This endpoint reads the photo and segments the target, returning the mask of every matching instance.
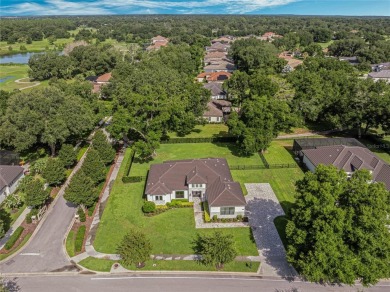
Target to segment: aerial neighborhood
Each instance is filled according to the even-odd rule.
[[[184,281],[196,276],[219,282],[213,286],[218,291],[242,290],[245,284],[226,286],[223,281],[248,279],[248,291],[347,291],[351,288],[382,291],[390,277],[390,20],[386,17],[251,16],[193,15],[153,15],[149,15],[25,17],[1,17],[0,61],[0,273],[3,278],[0,288],[14,285],[11,275],[46,277],[70,277],[63,291],[115,291],[110,284],[82,283],[86,288],[74,288],[83,277],[116,281],[138,277],[142,281],[158,272],[157,282],[170,276],[175,289],[157,285],[163,291],[175,291],[181,273],[187,275]],[[250,282],[259,280],[262,286],[255,290]],[[123,287],[133,287],[129,279]],[[30,279],[21,279],[22,286]],[[198,290],[207,290],[201,283]]]

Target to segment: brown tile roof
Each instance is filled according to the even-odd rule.
[[[0,165],[0,190],[14,182],[23,172],[24,171],[23,167],[10,165]]]
[[[217,107],[213,102],[208,102],[207,106],[207,110],[203,113],[203,117],[223,117],[223,111],[218,108]]]
[[[336,166],[338,169],[342,169],[347,172],[352,172],[361,169],[366,169],[371,171],[372,173],[373,180],[379,182],[383,182],[389,191],[390,189],[390,174],[389,176],[390,166],[384,161],[379,158],[368,149],[364,147],[352,146],[337,145],[335,146],[328,146],[318,147],[315,149],[310,149],[302,150],[302,152],[311,162],[315,166],[320,164]]]
[[[206,78],[206,77],[211,75],[211,73],[209,72],[203,72],[199,74],[198,73],[197,78]]]
[[[106,73],[100,76],[96,79],[96,82],[109,82],[112,77],[112,73],[110,72],[108,73]]]
[[[222,81],[226,80],[230,78],[232,74],[228,72],[222,71],[218,72],[212,72],[208,78],[207,76],[207,80],[210,81]]]
[[[145,189],[145,194],[158,195],[168,194],[176,190],[188,190],[188,183],[206,183],[206,195],[210,206],[242,206],[246,204],[240,185],[233,181],[226,159],[220,158],[207,158],[203,159],[184,160],[170,161],[165,161],[164,163],[151,165]]]
[[[152,41],[153,43],[158,42],[164,42],[166,43],[170,40],[160,35],[157,36],[152,38]]]

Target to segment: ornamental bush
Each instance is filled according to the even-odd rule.
[[[86,217],[85,213],[82,208],[79,207],[77,213],[79,216],[80,222],[84,222],[86,221]]]
[[[142,209],[144,213],[151,213],[155,211],[156,210],[156,206],[154,202],[149,201],[145,201],[143,206]]]
[[[10,250],[14,245],[19,238],[22,233],[24,230],[25,229],[21,226],[20,225],[10,237],[8,241],[6,242],[5,246],[4,246],[6,250]]]

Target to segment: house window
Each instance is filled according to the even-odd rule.
[[[156,196],[155,197],[155,201],[162,201],[163,200],[163,196],[162,195],[158,195]]]
[[[223,215],[234,215],[235,211],[235,207],[221,207],[220,210],[220,214]]]
[[[175,194],[176,199],[180,199],[184,198],[184,191],[176,191]]]
[[[202,186],[202,184],[193,184],[192,187],[195,188],[201,188]]]

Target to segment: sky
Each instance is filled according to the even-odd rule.
[[[135,14],[282,14],[315,15],[382,16],[390,16],[390,0],[188,0],[171,0],[167,1],[155,0],[26,0],[0,0],[0,16],[7,16],[53,15],[82,15]]]

